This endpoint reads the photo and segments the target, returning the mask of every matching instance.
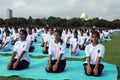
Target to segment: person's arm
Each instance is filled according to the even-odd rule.
[[[90,64],[90,57],[87,57],[87,67],[88,65],[87,70],[87,74],[90,75],[92,71]]]
[[[31,47],[33,43],[33,39],[30,44]]]
[[[2,44],[0,49],[2,49],[10,42],[6,42],[8,43]]]
[[[51,65],[52,58],[52,54],[51,56],[50,54],[49,59],[48,65]]]
[[[2,47],[4,43],[2,43],[0,47],[1,48]]]
[[[77,49],[79,46],[79,44],[77,44],[75,48],[74,53],[75,54]]]
[[[25,53],[27,51],[22,51],[22,52],[19,57],[18,56],[17,62],[19,62]]]
[[[22,51],[22,52],[19,57],[18,57],[16,62],[13,64],[13,68],[17,68],[16,67],[25,53],[27,51]]]
[[[58,65],[61,59],[63,54],[61,53],[58,57],[57,61],[56,62],[53,66],[53,71],[56,71],[58,67]]]
[[[88,67],[92,67],[90,65],[90,57],[87,57],[86,61],[87,59],[87,63]]]
[[[17,52],[15,50],[12,54],[12,56],[10,62],[12,62],[13,61],[15,56],[16,56]]]
[[[15,50],[12,54],[11,60],[10,60],[8,64],[8,68],[10,68],[12,64],[12,60],[13,62],[15,55],[16,57],[17,52]]]
[[[101,59],[101,57],[98,57],[96,61],[95,68],[93,70],[94,74],[97,75],[98,75],[98,69]]]
[[[87,38],[85,38],[83,45],[86,44]]]
[[[87,74],[91,74],[92,71],[90,63],[90,55],[89,51],[90,47],[89,49],[90,46],[86,46],[85,51],[87,59],[86,57],[87,64],[87,68],[86,66],[87,70]]]
[[[66,41],[66,44],[70,38],[69,36]]]
[[[13,42],[15,43],[18,39],[17,37]]]
[[[63,54],[61,53],[58,57],[58,58],[55,64],[58,65],[61,59]]]
[[[45,42],[44,45],[44,50],[46,50],[47,44],[47,42]]]
[[[71,43],[70,46],[70,54],[74,53],[73,52],[72,49],[73,47]]]

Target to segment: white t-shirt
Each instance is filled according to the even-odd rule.
[[[48,34],[47,33],[43,33],[42,36],[44,43],[45,41],[48,36]]]
[[[21,42],[23,41],[17,41],[14,46],[14,51],[18,52],[17,53],[15,57],[17,59],[20,55],[22,52],[22,51],[26,51],[25,52],[22,58],[21,59],[21,60],[25,60],[29,62],[30,62],[30,58],[28,53],[29,49],[30,46],[29,41],[25,40],[26,41]]]
[[[102,33],[100,33],[100,40],[103,40],[104,36],[104,34]]]
[[[88,45],[87,45],[85,49],[86,56],[89,57],[90,57],[90,64],[96,64],[97,57],[102,57],[103,59],[105,51],[105,47],[101,44],[99,44],[95,46],[94,47],[92,43]],[[86,62],[87,62],[87,61],[86,60]],[[100,62],[101,64],[101,61]]]
[[[62,37],[62,38],[65,43],[71,43],[70,42],[70,36],[71,38],[70,34],[64,34]],[[67,41],[68,37],[69,38],[68,42]]]
[[[79,42],[80,43],[79,39],[75,38],[71,38],[70,41],[70,45],[72,45],[72,50],[73,52],[78,44],[79,46]],[[80,50],[78,46],[76,50],[76,51],[75,55],[80,54]],[[70,50],[71,52],[71,47]]]
[[[0,40],[2,40],[3,36],[4,35],[0,34]]]
[[[13,40],[17,40],[15,39],[19,40],[20,36],[19,37],[19,33],[14,33],[13,38]]]
[[[103,34],[104,32],[104,37],[108,37],[109,33],[109,32],[104,31]]]
[[[11,37],[9,36],[5,37],[3,37],[3,41],[2,41],[5,45],[8,41],[8,43],[5,47],[9,48],[10,50],[11,48]]]
[[[33,33],[34,37],[34,39],[36,39],[37,41],[38,37],[38,33],[36,32],[37,33]]]
[[[47,47],[53,40],[54,42],[54,35],[50,35],[50,34],[46,36],[44,42],[47,42]]]
[[[87,44],[86,45],[90,44],[91,42],[91,36],[86,36],[86,37]]]
[[[81,36],[80,38],[79,36],[80,44],[81,45],[83,45],[86,38],[86,36]]]
[[[61,60],[64,60],[65,59],[64,55],[65,53],[66,45],[63,41],[62,45],[60,42],[57,44],[53,41],[52,41],[49,46],[49,55],[52,55],[52,60],[54,60],[58,59],[59,55],[62,54],[63,54]]]
[[[29,35],[28,34],[27,39],[29,42],[30,43],[35,40],[34,37],[34,35]],[[32,45],[33,46],[34,46],[33,42]]]

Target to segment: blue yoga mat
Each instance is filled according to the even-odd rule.
[[[70,50],[71,49],[67,48],[66,49],[65,57],[70,58],[85,58],[86,57],[85,52],[85,50],[80,50],[80,54],[78,56],[74,56],[70,55]]]
[[[116,65],[113,64],[103,63],[105,67],[101,76],[100,77],[88,76],[87,77],[84,73],[83,63],[85,62],[77,61],[67,61],[66,67],[64,72],[60,73],[48,73],[45,71],[45,67],[47,64],[48,60],[47,58],[39,59],[35,59],[31,58],[31,63],[29,68],[24,70],[19,71],[11,70],[7,70],[7,66],[8,62],[10,59],[10,57],[6,57],[0,56],[0,65],[1,63],[0,70],[0,76],[11,76],[15,75],[19,76],[23,78],[41,79],[54,80],[59,80],[57,79],[62,80],[66,79],[73,80],[117,80],[118,73],[117,70]]]
[[[43,47],[41,47],[39,43],[38,44],[34,44],[35,48],[34,52],[29,52],[30,55],[35,56],[48,56],[48,54],[44,54],[42,53]],[[70,52],[69,53],[70,49],[68,48],[66,48],[65,57],[70,58],[85,58],[86,56],[85,55],[85,51],[84,50],[80,50],[80,55],[78,56],[72,56],[69,54]],[[7,52],[0,51],[0,54],[12,54],[13,50],[13,46],[11,51],[5,51]]]
[[[0,51],[0,54],[7,54],[5,53],[9,54],[12,54],[13,50],[14,47],[12,45],[11,51]]]

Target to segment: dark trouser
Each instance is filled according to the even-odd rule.
[[[12,40],[11,44],[14,45],[16,41]]]
[[[89,76],[94,76],[93,69],[94,71],[95,65],[90,64],[90,65],[92,69],[92,73],[91,74],[87,74],[87,63],[85,63],[83,64],[84,68],[85,74]],[[104,65],[103,64],[99,64],[98,69],[98,75],[95,76],[100,76],[102,72],[103,68],[104,70]]]
[[[43,50],[43,52],[42,50],[43,54],[48,54],[48,51],[49,47],[46,47],[46,51]]]
[[[66,46],[66,48],[69,48],[70,44],[67,43]]]
[[[64,70],[66,66],[66,60],[61,60],[58,65],[58,67],[56,71],[52,71],[54,70],[52,69],[48,71],[47,69],[45,69],[47,73],[48,72],[50,73],[51,72],[58,73],[64,71]],[[51,62],[52,68],[54,66],[57,60],[52,60]]]
[[[2,44],[2,40],[0,40],[0,44]]]
[[[37,42],[37,39],[35,39],[34,42]]]
[[[44,46],[45,43],[42,43],[41,46],[41,47],[45,47]]]
[[[12,70],[22,70],[26,68],[28,68],[28,67],[30,63],[28,61],[24,60],[20,61],[16,67],[17,68],[13,69],[13,65],[16,61],[18,59],[14,59],[12,62],[12,66],[9,68],[7,69]]]
[[[35,48],[33,47],[35,46],[30,46],[29,51],[29,52],[33,52]]]
[[[85,46],[79,46],[80,51],[81,50],[85,50]]]

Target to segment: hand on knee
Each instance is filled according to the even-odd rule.
[[[58,65],[55,64],[53,67],[53,72],[56,72],[57,71]]]
[[[98,76],[98,68],[94,68],[93,72],[95,76]]]
[[[47,71],[49,71],[53,68],[52,67],[51,65],[47,65],[46,68]]]
[[[89,75],[93,72],[92,71],[91,67],[88,67],[87,70],[87,75]]]

